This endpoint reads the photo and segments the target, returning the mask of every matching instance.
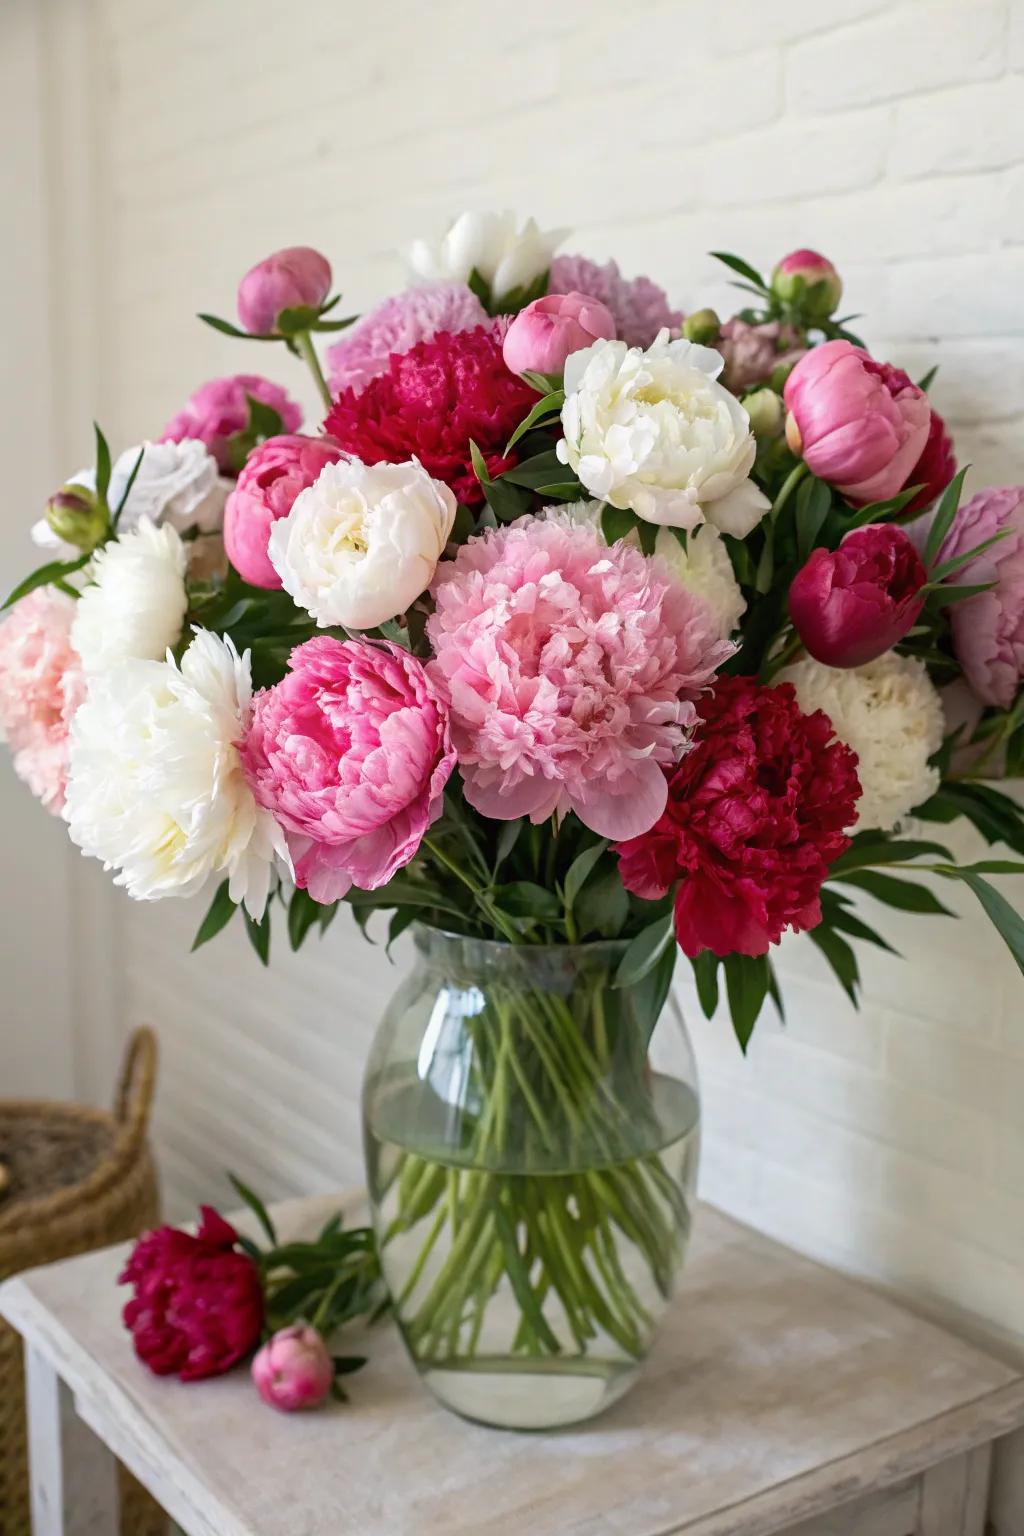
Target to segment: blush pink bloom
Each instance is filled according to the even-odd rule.
[[[302,411],[298,404],[291,400],[283,388],[260,376],[241,374],[211,380],[199,387],[167,425],[159,441],[181,441],[187,439],[196,439],[203,442],[223,473],[237,473],[238,464],[234,460],[231,439],[245,432],[249,425],[248,395],[268,406],[281,417],[283,432],[295,433],[302,422]]]
[[[1003,537],[947,578],[952,585],[994,584],[990,589],[956,604],[949,610],[954,649],[971,689],[984,703],[1006,709],[1014,703],[1024,672],[1024,486],[985,489],[960,507],[951,529],[938,552],[937,564],[964,554],[1002,532]],[[916,542],[924,538],[929,519],[910,525]]]
[[[270,561],[267,550],[271,528],[276,520],[289,514],[297,495],[315,482],[326,465],[337,462],[343,451],[329,438],[312,438],[300,435],[287,435],[268,439],[256,447],[249,456],[226,503],[224,518],[224,544],[229,559],[244,580],[260,588],[278,590],[282,585],[280,576]]]
[[[430,340],[440,332],[456,333],[489,324],[488,315],[476,295],[463,283],[439,282],[409,289],[387,299],[348,330],[327,351],[331,391],[336,393],[348,388],[360,393],[371,380],[388,371],[390,356],[407,354],[418,342]]]
[[[298,885],[323,904],[341,898],[353,884],[363,889],[378,889],[413,858],[427,829],[441,812],[444,788],[455,762],[445,705],[420,662],[397,645],[338,640],[323,635],[306,642],[291,653],[289,673],[280,683],[256,696],[240,752],[245,774],[259,803],[269,809],[287,831]]]
[[[328,297],[332,280],[331,266],[323,255],[309,247],[293,247],[283,249],[262,260],[247,272],[238,286],[237,311],[242,328],[254,335],[276,334],[281,311],[300,308],[318,309]]]
[[[60,813],[64,803],[68,758],[69,729],[72,717],[86,694],[81,663],[70,642],[70,633],[76,602],[53,587],[40,587],[23,598],[0,623],[0,741],[6,741],[12,753],[15,771],[51,813]]]
[[[663,289],[647,277],[624,279],[616,262],[611,260],[602,266],[582,256],[561,254],[553,259],[549,273],[548,294],[579,293],[598,301],[610,311],[616,330],[617,339],[625,341],[629,347],[648,348],[662,328],[679,329],[683,320],[682,312],[672,308]]]
[[[297,1324],[277,1331],[258,1351],[251,1365],[252,1379],[262,1400],[279,1411],[290,1412],[316,1407],[328,1397],[334,1377],[333,1361],[320,1333],[309,1325]]]
[[[874,359],[864,350],[842,340],[833,340],[811,350],[796,365],[785,384],[784,397],[789,413],[786,435],[793,452],[801,454],[813,474],[831,484],[856,505],[896,496],[920,458],[929,434],[931,412],[926,396],[903,371]]]
[[[726,361],[720,381],[734,394],[742,395],[768,382],[777,367],[794,364],[804,355],[806,348],[799,346],[797,332],[777,320],[753,326],[736,316],[722,324],[719,338],[711,343]]]
[[[581,293],[574,292],[566,294],[551,294],[533,301],[512,319],[503,341],[503,355],[506,366],[514,373],[522,374],[527,370],[552,374],[561,373],[567,358],[574,352],[585,349],[600,339],[616,339],[614,318],[604,304]]]
[[[695,715],[694,701],[734,647],[722,640],[711,607],[672,578],[665,565],[620,542],[608,547],[597,531],[558,512],[544,517],[527,517],[468,541],[452,562],[442,562],[432,590],[437,604],[427,629],[436,656],[427,670],[450,700],[452,731],[469,802],[484,815],[501,821],[527,815],[536,823],[570,810],[601,836],[624,838],[638,835],[656,822],[666,803],[665,769],[683,753]]]

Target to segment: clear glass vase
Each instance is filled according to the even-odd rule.
[[[405,1344],[425,1383],[445,1405],[471,1419],[505,1427],[540,1429],[588,1419],[622,1395],[639,1372],[678,1280],[688,1240],[699,1153],[699,1103],[693,1054],[681,1017],[671,997],[652,1030],[650,996],[612,985],[625,943],[541,947],[476,940],[421,927],[414,929],[416,965],[393,998],[377,1033],[367,1068],[363,1106],[369,1190],[384,1272]]]

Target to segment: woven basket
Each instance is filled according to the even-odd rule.
[[[112,1114],[75,1104],[39,1102],[0,1102],[0,1281],[22,1270],[122,1242],[156,1223],[159,1211],[157,1177],[145,1135],[156,1075],[156,1040],[150,1029],[138,1029],[130,1040],[121,1071]],[[31,1536],[22,1353],[19,1336],[0,1319],[0,1536]],[[165,1521],[158,1507],[135,1481],[122,1474],[123,1536],[163,1536]]]

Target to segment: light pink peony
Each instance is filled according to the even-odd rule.
[[[242,328],[251,334],[260,335],[277,334],[280,314],[289,308],[318,310],[328,297],[332,279],[331,267],[326,258],[313,248],[299,246],[279,250],[258,263],[245,274],[238,287],[237,310]]]
[[[672,578],[665,565],[620,542],[607,547],[597,530],[560,512],[540,518],[527,517],[468,541],[452,562],[442,562],[433,589],[437,607],[427,626],[436,657],[427,670],[450,699],[452,731],[469,802],[484,815],[501,820],[526,815],[536,822],[570,810],[598,834],[618,839],[640,835],[658,819],[666,803],[665,773],[682,754],[695,716],[694,701],[733,648],[721,640],[711,607]]]
[[[0,624],[0,738],[11,748],[15,770],[48,810],[58,814],[64,805],[70,722],[86,691],[80,661],[70,644],[70,633],[76,602],[53,587],[40,587],[23,598]]]
[[[264,1402],[284,1412],[289,1412],[316,1407],[328,1397],[334,1377],[333,1361],[320,1333],[309,1325],[298,1324],[278,1330],[259,1350],[252,1362],[251,1375],[258,1392]]]
[[[343,896],[353,883],[364,890],[381,887],[414,856],[426,831],[442,810],[443,790],[455,763],[445,706],[419,661],[397,645],[338,640],[323,635],[298,646],[290,655],[290,673],[276,686],[257,695],[240,752],[246,776],[258,801],[272,812],[288,833],[297,884],[325,905]]]
[[[976,695],[987,704],[1006,709],[1014,703],[1024,672],[1024,486],[984,489],[960,508],[936,559],[939,564],[963,554],[1005,531],[1005,536],[947,578],[955,586],[994,583],[991,589],[953,605],[949,610],[954,649],[967,680]],[[923,519],[910,526],[916,542],[921,542],[931,519]]]
[[[663,327],[676,328],[682,325],[683,312],[672,309],[664,290],[647,277],[624,279],[616,262],[611,260],[602,266],[582,256],[561,254],[553,259],[549,273],[548,292],[552,294],[580,293],[597,300],[609,310],[615,325],[618,339],[630,346],[648,347]]]
[[[199,387],[167,425],[159,441],[180,441],[191,439],[201,440],[216,460],[222,472],[235,474],[240,466],[232,450],[231,439],[245,431],[249,424],[248,395],[268,406],[281,417],[283,432],[295,433],[301,424],[303,412],[282,387],[260,376],[241,374],[211,380]]]
[[[473,292],[462,282],[439,282],[413,288],[390,297],[359,321],[327,350],[331,390],[336,393],[349,388],[359,394],[373,378],[388,371],[390,356],[403,355],[419,342],[429,340],[441,332],[456,333],[489,323],[487,313]]]
[[[300,435],[286,435],[268,439],[253,450],[240,473],[236,486],[227,499],[224,517],[224,542],[228,557],[245,581],[265,589],[281,589],[281,578],[269,559],[267,548],[273,521],[288,515],[298,494],[316,481],[324,467],[342,457],[342,449],[329,438],[312,438]]]
[[[600,339],[616,339],[615,324],[610,312],[604,304],[581,293],[547,295],[532,302],[512,319],[503,341],[503,357],[506,365],[512,372],[521,374],[527,370],[550,374],[561,373],[567,358],[574,352],[585,349]]]
[[[812,349],[798,362],[785,383],[784,398],[788,409],[787,440],[793,452],[801,454],[813,474],[834,486],[858,506],[897,495],[920,458],[928,437],[931,413],[926,395],[897,367],[875,360],[863,349],[843,340],[832,340]]]
[[[752,325],[736,316],[722,324],[719,340],[711,343],[725,359],[725,367],[720,381],[735,394],[742,395],[767,382],[777,367],[796,363],[807,349],[799,345],[797,333],[791,328],[775,321]]]

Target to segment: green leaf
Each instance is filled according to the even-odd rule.
[[[318,319],[318,310],[309,306],[292,306],[281,310],[277,317],[277,328],[283,337],[290,337],[312,330]]]
[[[247,935],[254,950],[263,965],[267,966],[269,962],[271,928],[270,921],[270,911],[269,905],[261,921],[257,923],[243,906],[243,913]]]
[[[283,419],[275,409],[247,392],[246,397],[249,410],[249,430],[255,437],[266,439],[280,435],[283,431]]]
[[[712,250],[709,254],[746,279],[754,285],[759,294],[769,294],[770,290],[760,273],[748,263],[741,258],[731,253]]]
[[[290,901],[288,911],[288,935],[292,951],[298,951],[312,927],[318,921],[320,908],[307,891],[297,888]]]
[[[989,590],[994,586],[996,582],[989,582],[980,584],[955,586],[945,585],[928,593],[928,601],[932,608],[942,608],[968,599]]]
[[[676,946],[672,945],[665,950],[655,965],[631,990],[631,999],[635,1021],[641,1032],[642,1043],[646,1049],[670,991],[679,952]]]
[[[854,938],[858,938],[871,943],[893,954],[899,954],[886,940],[848,908],[848,898],[826,887],[821,892],[821,902],[823,917],[823,926],[837,930]]]
[[[331,1356],[336,1375],[346,1375],[358,1371],[367,1364],[367,1357]]]
[[[974,893],[1009,949],[1019,969],[1024,975],[1024,919],[1003,895],[971,868],[957,870],[957,875]]]
[[[404,931],[420,916],[415,908],[399,908],[393,914],[389,924],[388,937],[385,946],[385,953],[390,961],[391,957],[391,948]]]
[[[635,985],[657,962],[674,937],[672,913],[668,913],[644,928],[630,943],[619,965],[613,985],[618,988]]]
[[[924,564],[930,569],[952,524],[958,507],[964,479],[970,467],[966,465],[956,474],[943,494],[932,520],[926,540],[923,555]]]
[[[544,373],[533,370],[527,369],[522,372],[521,377],[536,390],[540,395],[545,396],[562,388],[562,373]]]
[[[111,471],[111,455],[108,443],[98,424],[94,422],[95,444],[95,465],[96,493],[102,502],[106,504],[110,481]]]
[[[145,448],[141,447],[135,460],[128,479],[112,516],[112,529],[116,533],[121,517],[141,467],[145,453]]]
[[[832,504],[832,493],[830,487],[822,481],[810,476],[801,485],[797,494],[795,513],[795,522],[798,556],[802,564],[806,561],[815,546]]]
[[[272,1220],[263,1202],[254,1192],[232,1173],[228,1171],[228,1179],[235,1191],[245,1204],[252,1211],[265,1235],[271,1243],[276,1246],[277,1242],[277,1234]]]
[[[699,1002],[706,1018],[711,1019],[716,1011],[719,1003],[719,989],[718,970],[720,961],[710,950],[704,950],[691,960]]]
[[[913,485],[905,488],[891,498],[871,503],[859,509],[854,513],[846,513],[843,517],[844,530],[848,531],[872,523],[882,521],[886,518],[898,515],[920,491],[921,485]]]
[[[563,885],[564,898],[566,907],[571,910],[576,899],[587,878],[607,847],[607,838],[585,849],[575,858],[567,871]]]
[[[511,821],[504,822],[498,835],[493,870],[494,875],[512,851],[525,825],[525,820],[521,817]]]
[[[629,916],[629,899],[616,868],[608,868],[593,878],[584,886],[577,899],[575,914],[581,936],[595,932],[603,937],[611,939],[619,936]]]
[[[836,859],[830,867],[828,879],[833,879],[846,872],[880,864],[903,863],[919,857],[928,856],[951,860],[953,855],[944,846],[932,841],[914,840],[877,840],[870,834],[863,843],[855,839],[850,848]]]
[[[955,916],[927,887],[889,875],[863,870],[837,876],[845,884],[852,885],[863,890],[885,904],[899,910],[921,914]]]
[[[561,914],[561,905],[555,892],[531,881],[517,881],[493,887],[490,894],[494,902],[505,912],[512,916],[531,919],[541,922],[559,918]]]
[[[614,507],[606,502],[601,511],[601,529],[606,543],[610,545],[626,537],[636,529],[639,521],[631,511]]]
[[[1007,537],[1010,531],[1007,527],[963,553],[944,561],[930,572],[930,581],[941,582],[994,545]]]
[[[76,560],[51,562],[37,569],[16,586],[8,596],[0,609],[1,612],[11,607],[30,592],[44,585],[60,583],[69,575],[83,568],[91,558],[90,554],[85,554]]]
[[[567,473],[566,469],[558,460],[552,449],[538,454],[505,471],[500,478],[513,484],[531,489],[536,489],[557,479]]]
[[[565,399],[565,390],[558,388],[543,396],[532,408],[513,433],[505,447],[506,457],[521,438],[535,426],[549,416],[560,412]]]
[[[239,328],[229,322],[207,313],[199,313],[197,317],[204,323],[220,333],[236,339],[263,341],[273,341],[281,339],[271,335],[255,335]]]
[[[939,370],[939,363],[930,368],[926,373],[918,382],[918,388],[924,392],[927,393]]]
[[[767,959],[768,993],[776,1009],[780,1022],[784,1025],[786,1021],[785,1008],[782,993],[772,960]]]
[[[235,914],[237,907],[229,895],[229,880],[224,880],[218,888],[203,920],[195,936],[192,946],[192,953],[206,943],[222,930]]]
[[[732,953],[723,960],[728,1001],[734,1030],[741,1049],[745,1053],[768,991],[769,977],[767,956],[750,957]]]
[[[1024,811],[1012,799],[987,785],[957,781],[943,784],[933,797],[914,813],[919,819],[948,822],[960,815],[966,816],[990,844],[1003,842],[1017,854],[1024,856]]]
[[[810,930],[809,937],[826,959],[854,1007],[859,1007],[858,990],[860,982],[859,967],[853,950],[847,941],[832,929],[821,924]]]
[[[981,860],[965,866],[952,865],[958,876],[965,873],[982,875],[986,874],[1017,875],[1024,874],[1024,862],[1016,860]]]
[[[491,306],[491,292],[489,284],[475,266],[467,279],[467,285],[489,313]]]

